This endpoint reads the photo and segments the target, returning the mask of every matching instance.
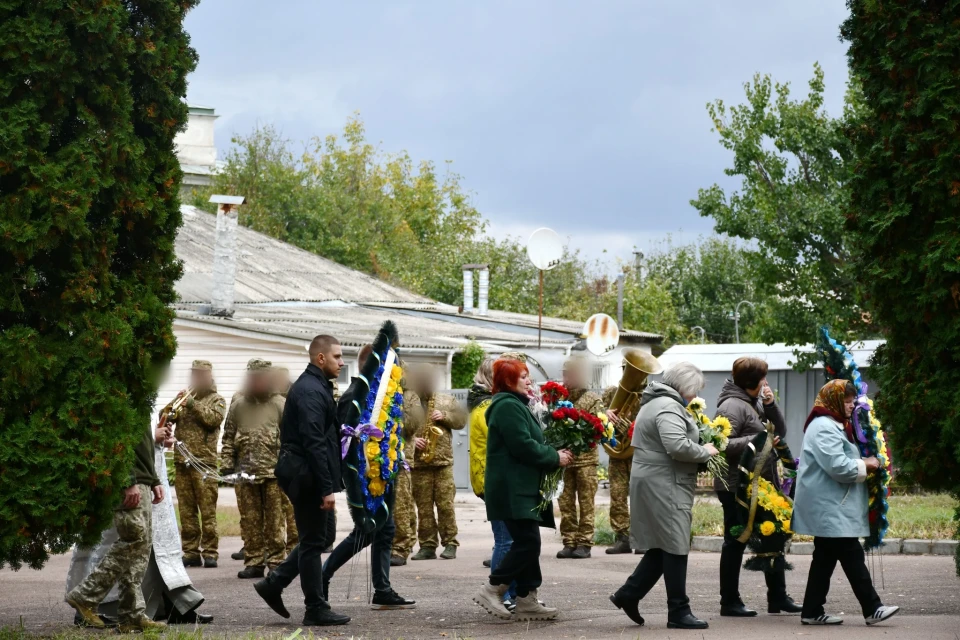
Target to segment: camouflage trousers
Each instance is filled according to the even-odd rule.
[[[95,569],[75,588],[68,594],[68,598],[74,599],[96,611],[98,606],[116,583],[119,591],[118,616],[120,623],[135,622],[144,617],[145,605],[141,587],[151,554],[152,540],[152,491],[145,485],[138,485],[140,496],[139,506],[129,509],[118,509],[114,515],[114,523],[119,538]]]
[[[194,468],[183,465],[177,465],[175,483],[181,526],[182,547],[184,559],[195,560],[201,557],[217,561],[219,540],[216,516],[218,493],[218,485],[216,480],[212,478],[204,479],[201,473]]]
[[[281,499],[283,507],[284,516],[286,527],[286,540],[285,555],[287,555],[298,545],[299,541],[298,531],[295,522],[293,506],[286,494],[281,491]]]
[[[456,536],[458,532],[454,508],[454,501],[456,490],[452,465],[436,467],[415,467],[412,472],[413,494],[418,516],[418,535],[421,548],[436,548],[441,544],[445,547],[449,545],[460,546]],[[436,516],[433,508],[436,507]]]
[[[610,486],[610,502],[609,515],[611,527],[618,536],[630,537],[629,490],[632,463],[632,456],[625,459],[610,459],[608,470]]]
[[[265,566],[273,568],[280,564],[285,558],[285,516],[282,500],[282,492],[274,478],[254,483],[247,482],[238,484],[241,537],[243,541],[245,566]]]
[[[397,476],[395,483],[395,494],[394,511],[395,533],[392,548],[392,556],[407,558],[412,552],[417,539],[417,519],[412,488],[412,471],[401,470]]]
[[[578,467],[566,468],[563,475],[564,489],[558,501],[561,515],[560,532],[564,546],[571,547],[583,546],[593,547],[594,539],[595,498],[598,488],[597,465],[587,465]]]

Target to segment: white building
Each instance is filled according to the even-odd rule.
[[[217,150],[215,144],[214,127],[217,116],[213,108],[188,105],[188,122],[185,130],[177,134],[175,141],[177,157],[184,175],[180,191],[187,193],[194,188],[209,186],[217,167]]]

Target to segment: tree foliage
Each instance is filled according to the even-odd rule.
[[[800,101],[791,97],[789,84],[774,83],[769,76],[756,75],[745,87],[746,103],[728,108],[721,99],[706,107],[723,147],[733,152],[733,165],[724,172],[741,180],[740,190],[728,195],[718,184],[702,190],[691,203],[703,216],[713,217],[717,232],[748,241],[757,249],[749,255],[759,288],[777,293],[767,299],[762,323],[758,323],[758,337],[766,342],[783,341],[793,344],[810,343],[820,325],[829,323],[841,341],[863,337],[869,332],[856,299],[857,281],[853,274],[843,228],[853,150],[844,130],[859,119],[863,110],[859,89],[854,84],[848,91],[843,117],[831,118],[823,108],[824,74],[816,64],[808,95]]]
[[[195,67],[195,56],[181,22],[194,0],[73,2],[40,1],[0,4],[0,210],[0,362],[0,565],[41,567],[49,553],[64,553],[73,543],[93,544],[109,524],[129,475],[133,448],[147,426],[156,388],[155,370],[169,361],[175,351],[171,305],[180,268],[174,256],[174,237],[180,222],[178,191],[181,173],[174,152],[173,136],[186,121],[186,74]]]
[[[471,341],[454,354],[451,365],[452,389],[468,389],[472,387],[475,375],[487,354],[478,343]]]
[[[875,358],[870,374],[880,386],[877,402],[878,414],[891,435],[894,461],[903,478],[934,490],[949,490],[960,497],[960,410],[954,396],[960,386],[960,169],[960,29],[960,2],[943,0],[921,3],[849,0],[850,16],[841,29],[842,37],[849,42],[850,67],[860,82],[870,114],[849,131],[859,160],[853,177],[848,223],[851,244],[869,313],[888,341]]]

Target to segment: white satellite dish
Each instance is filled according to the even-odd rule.
[[[620,332],[616,322],[610,315],[599,313],[590,317],[585,323],[583,333],[586,337],[586,349],[596,356],[603,356],[613,351],[619,343]]]
[[[531,235],[528,241],[527,252],[530,260],[539,270],[549,270],[559,265],[563,255],[563,244],[559,235],[552,228],[537,228]]]

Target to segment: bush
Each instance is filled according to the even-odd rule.
[[[0,565],[41,567],[50,552],[63,553],[75,543],[93,544],[110,522],[132,462],[132,449],[148,425],[158,372],[175,352],[171,305],[180,268],[174,254],[175,233],[181,222],[178,192],[181,175],[172,139],[186,121],[186,74],[195,67],[195,56],[181,22],[195,0],[109,0],[71,3],[37,0],[28,3],[0,3],[0,96],[0,273],[0,434]]]
[[[473,385],[474,377],[484,359],[486,358],[486,353],[478,343],[471,341],[461,349],[454,354],[451,366],[451,375],[452,385],[454,389],[470,389]]]

